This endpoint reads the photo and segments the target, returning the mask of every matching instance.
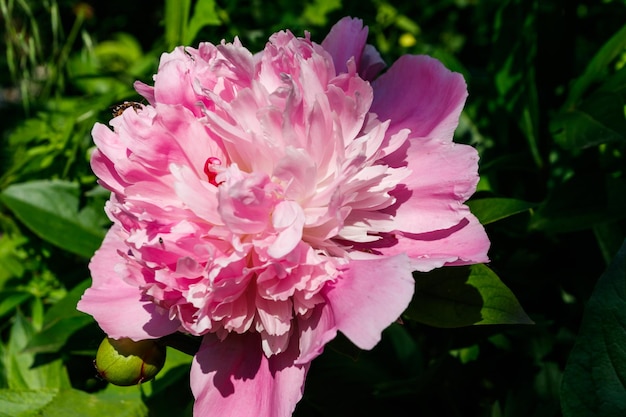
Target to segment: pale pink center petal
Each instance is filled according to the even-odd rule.
[[[276,205],[272,216],[273,226],[278,234],[275,241],[268,247],[268,255],[274,258],[280,258],[286,255],[294,249],[302,239],[305,216],[302,208],[297,202],[291,201],[282,201]]]
[[[253,234],[262,232],[268,228],[271,213],[277,201],[276,188],[267,175],[260,173],[246,173],[239,170],[237,166],[234,164],[216,177],[220,183],[218,194],[218,210],[225,224],[231,232],[242,234]]]

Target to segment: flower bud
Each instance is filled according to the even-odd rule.
[[[163,367],[166,356],[166,347],[153,340],[144,340],[136,342],[128,338],[117,339],[105,338],[99,346],[94,364],[99,375],[105,380],[115,385],[128,386],[145,382],[152,379]]]

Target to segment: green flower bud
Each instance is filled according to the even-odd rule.
[[[105,338],[99,346],[94,364],[99,375],[105,380],[115,385],[124,386],[134,385],[151,380],[163,367],[166,356],[166,347],[153,340],[144,340],[137,342],[127,338],[117,339]]]

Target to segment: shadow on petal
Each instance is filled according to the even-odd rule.
[[[259,417],[287,417],[291,415],[302,395],[305,377],[308,370],[308,365],[295,365],[294,361],[297,356],[297,345],[292,343],[293,348],[284,353],[267,358],[262,352],[260,335],[256,333],[230,334],[221,342],[214,334],[209,334],[204,337],[201,347],[193,360],[190,379],[192,391],[196,400],[194,406],[194,415],[238,416],[251,415]]]
[[[242,335],[231,334],[223,341],[213,334],[205,335],[201,348],[195,357],[203,374],[213,374],[213,384],[219,391],[221,395],[225,397],[233,394],[235,390],[233,380],[250,380],[255,378],[261,365],[262,352],[260,348],[260,338],[258,334],[247,333]]]
[[[414,240],[427,241],[434,241],[446,238],[457,232],[467,226],[470,222],[467,218],[463,218],[459,223],[451,227],[450,228],[423,233],[400,233],[403,237]]]
[[[168,318],[167,312],[163,311],[157,306],[151,303],[142,305],[142,307],[150,316],[149,320],[144,324],[142,328],[147,334],[152,335],[156,338],[171,334],[177,331],[180,326],[180,321],[177,319],[172,320]]]

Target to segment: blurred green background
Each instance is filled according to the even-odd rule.
[[[626,68],[626,0],[422,0],[202,1],[145,1],[0,0],[2,29],[0,73],[0,416],[191,416],[192,398],[187,384],[190,357],[171,349],[166,366],[156,381],[133,388],[117,388],[97,379],[91,362],[103,334],[91,318],[74,310],[76,302],[89,282],[87,264],[109,224],[101,209],[108,196],[97,184],[89,166],[92,124],[110,120],[110,106],[139,98],[132,89],[134,79],[150,83],[161,54],[177,45],[240,39],[251,51],[260,51],[271,33],[288,28],[298,36],[309,30],[313,40],[321,42],[331,25],[345,15],[361,17],[370,30],[369,38],[389,65],[402,54],[430,54],[465,76],[470,94],[455,139],[478,148],[481,158],[479,189],[469,205],[485,225],[492,242],[490,267],[496,280],[509,288],[535,324],[468,325],[457,320],[426,319],[417,302],[438,294],[427,282],[468,282],[467,270],[417,275],[418,297],[402,323],[391,326],[373,352],[359,352],[340,336],[313,363],[296,416],[626,416],[626,311],[624,252],[617,253],[626,235]],[[443,314],[464,309],[462,296],[437,303]],[[614,266],[598,281],[612,261]]]

